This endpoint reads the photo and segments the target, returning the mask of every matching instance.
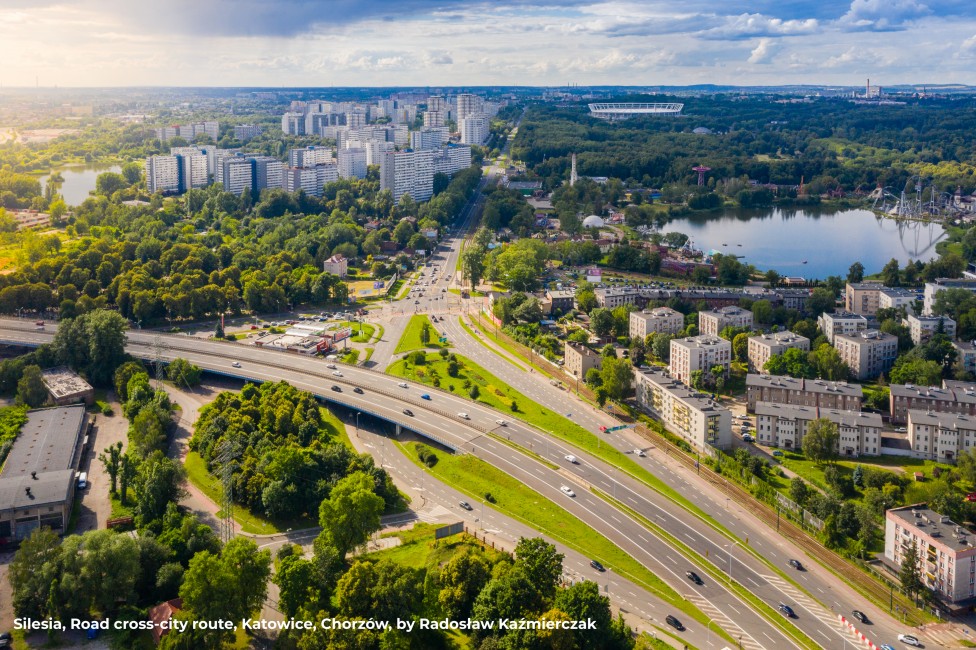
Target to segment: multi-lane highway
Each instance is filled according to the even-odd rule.
[[[617,498],[702,554],[708,553],[713,565],[724,566],[731,540],[702,522],[687,523],[688,515],[664,497],[609,466],[514,420],[501,427],[497,412],[449,394],[424,388],[434,399],[422,401],[418,387],[402,388],[399,379],[345,365],[331,370],[325,361],[233,344],[142,332],[129,332],[129,349],[134,355],[151,358],[157,354],[165,360],[182,357],[208,370],[261,381],[284,380],[355,409],[406,426],[465,452],[472,453],[505,470],[601,532],[691,600],[732,635],[743,635],[743,647],[793,647],[792,642],[775,626],[750,612],[750,606],[731,593],[721,580],[710,579],[706,567],[684,557],[623,511],[615,509],[585,488],[590,484]],[[790,592],[790,586],[776,578],[768,568],[750,554],[732,549],[731,565],[733,577],[775,608],[782,601],[794,607],[800,617],[793,622],[804,632],[829,647],[833,641],[843,644],[838,623]],[[0,323],[4,342],[40,343],[51,339],[51,332],[34,330],[25,321]],[[561,465],[556,471],[485,434],[489,432],[501,433]],[[692,585],[683,575],[690,569],[706,579],[702,586]],[[574,486],[576,498],[567,498],[559,489],[564,485]],[[573,466],[563,456],[574,453],[581,463]],[[459,419],[458,412],[468,412],[470,420]],[[330,391],[332,384],[342,387],[342,393]],[[361,395],[352,391],[357,385],[364,391]]]

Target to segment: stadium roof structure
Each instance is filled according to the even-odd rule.
[[[590,103],[588,108],[593,116],[602,119],[612,120],[625,119],[636,116],[643,115],[669,116],[674,117],[680,115],[683,108],[683,103]]]

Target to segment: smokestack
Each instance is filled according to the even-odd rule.
[[[869,98],[870,96],[870,80],[868,77],[866,85],[866,91],[865,98]]]

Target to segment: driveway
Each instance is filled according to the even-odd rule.
[[[79,464],[79,471],[88,472],[89,488],[76,492],[81,498],[76,502],[79,510],[76,526],[72,532],[78,534],[91,530],[105,528],[111,516],[110,485],[110,478],[98,456],[107,448],[122,441],[124,450],[127,446],[128,422],[122,413],[121,407],[114,393],[110,393],[105,397],[114,412],[110,417],[103,414],[96,415],[92,433],[89,437],[89,445]]]

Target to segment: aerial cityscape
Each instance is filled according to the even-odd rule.
[[[976,12],[964,1],[688,2],[680,8],[656,2],[294,2],[111,3],[104,0],[44,0],[0,5],[0,458],[0,648],[380,650],[714,650],[976,648]]]

